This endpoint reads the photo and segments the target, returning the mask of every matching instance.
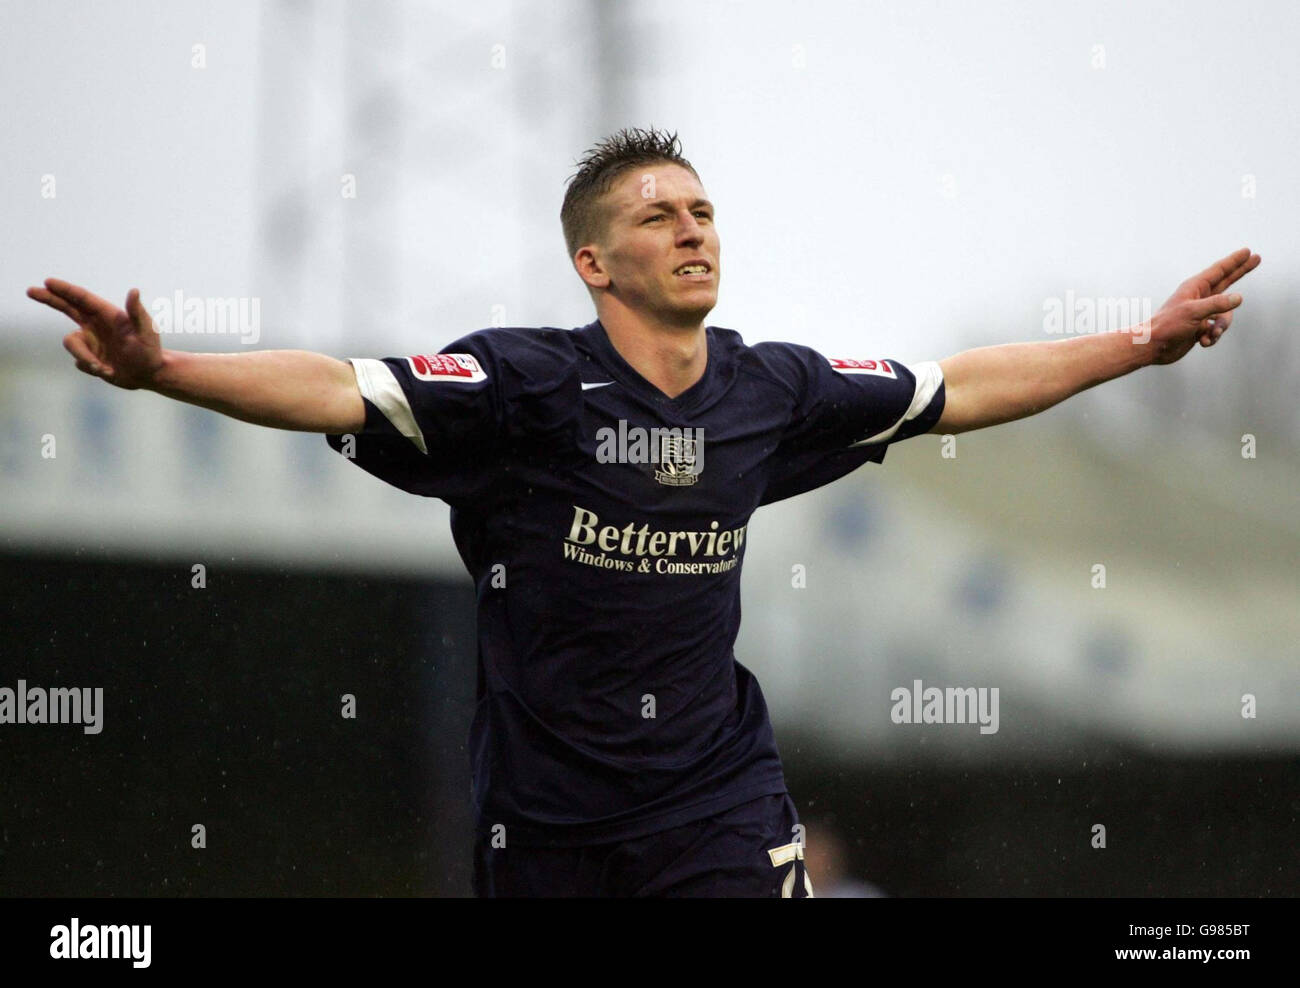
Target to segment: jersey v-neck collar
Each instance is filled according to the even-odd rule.
[[[679,410],[689,407],[708,391],[710,383],[716,374],[720,357],[715,334],[710,327],[705,327],[707,354],[705,371],[697,382],[674,398],[669,396],[645,378],[625,360],[612,343],[602,323],[598,319],[582,328],[582,334],[589,340],[604,366],[621,384],[638,394],[658,404]]]

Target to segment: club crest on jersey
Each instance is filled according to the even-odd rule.
[[[889,361],[881,359],[867,359],[859,360],[839,358],[828,358],[833,369],[841,373],[852,374],[867,374],[897,379],[897,375]]]
[[[473,355],[459,353],[441,353],[429,355],[416,355],[406,357],[413,374],[417,379],[425,381],[452,381],[475,382],[486,380],[487,376]]]
[[[627,420],[619,419],[617,428],[605,425],[596,431],[596,460],[600,463],[626,463],[651,464],[655,466],[654,475],[659,483],[669,486],[689,486],[695,484],[704,467],[704,437],[702,428],[654,427],[629,426]]]
[[[660,440],[660,466],[655,472],[655,479],[661,484],[671,486],[688,486],[696,483],[703,466],[703,461],[701,445],[702,440],[690,437],[691,429],[686,429],[682,435],[677,434],[678,430],[673,430]]]

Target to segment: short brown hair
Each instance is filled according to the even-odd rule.
[[[647,130],[637,128],[623,129],[588,150],[578,163],[579,170],[570,180],[561,209],[561,219],[568,255],[571,260],[580,246],[600,239],[604,234],[609,218],[608,212],[601,200],[621,175],[636,166],[654,163],[673,163],[686,169],[700,179],[694,168],[681,154],[681,146],[676,133],[661,132],[652,127]]]

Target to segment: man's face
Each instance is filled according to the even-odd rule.
[[[697,178],[688,170],[669,162],[635,168],[622,175],[604,199],[608,220],[604,243],[590,245],[578,254],[579,268],[589,275],[588,283],[604,288],[627,307],[651,314],[667,323],[689,326],[700,324],[717,303],[720,269],[720,247],[712,206]],[[707,270],[697,274],[677,273],[690,261],[701,261]],[[594,259],[582,256],[586,250],[592,251]]]

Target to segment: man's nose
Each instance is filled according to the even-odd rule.
[[[679,219],[678,227],[677,244],[701,243],[704,235],[703,228],[693,216],[687,213],[684,218]]]

